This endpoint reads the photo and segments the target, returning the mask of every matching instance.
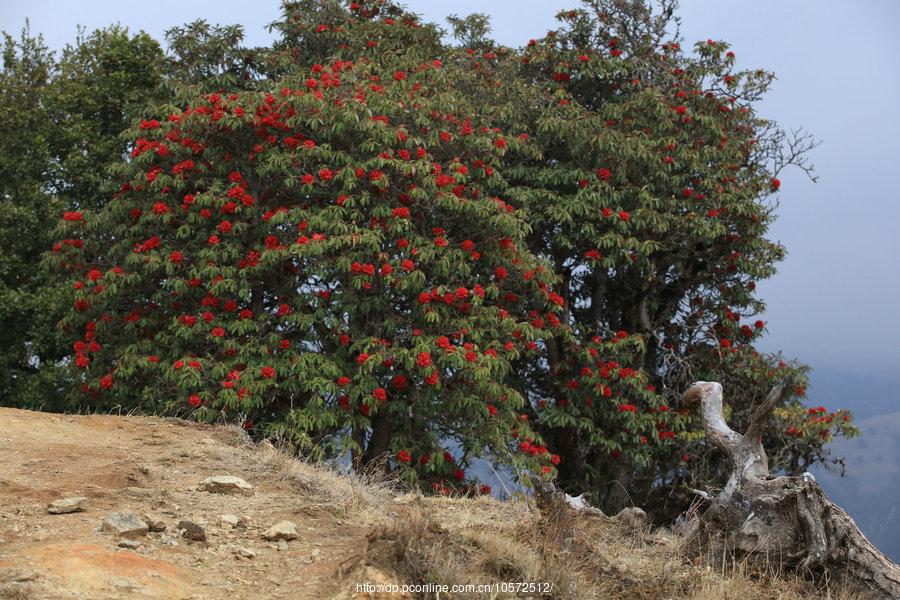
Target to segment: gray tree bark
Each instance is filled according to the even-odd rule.
[[[723,490],[716,496],[708,496],[710,505],[697,521],[693,533],[702,544],[721,543],[736,551],[761,556],[806,570],[823,572],[845,581],[874,598],[900,599],[900,567],[885,556],[867,539],[849,515],[829,499],[810,473],[794,476],[774,476],[770,473],[767,457],[761,442],[761,436],[772,410],[784,401],[787,385],[777,386],[757,409],[746,432],[742,435],[732,430],[726,423],[723,412],[722,386],[715,382],[695,382],[684,394],[685,405],[700,407],[707,438],[732,458],[733,470]]]

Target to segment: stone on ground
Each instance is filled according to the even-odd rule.
[[[199,489],[205,491],[212,493],[252,495],[253,491],[253,486],[241,478],[233,476],[221,475],[207,478],[200,484]]]
[[[192,541],[196,541],[203,542],[207,540],[205,529],[200,525],[192,521],[186,520],[180,520],[177,526],[178,529],[183,530],[182,537]]]
[[[54,501],[49,504],[47,509],[50,514],[65,514],[83,511],[86,508],[87,498],[79,496],[73,496],[60,499]]]
[[[134,537],[146,535],[149,530],[149,526],[135,514],[131,512],[124,511],[111,514],[104,519],[101,525],[101,531],[113,533],[123,537]]]
[[[262,537],[269,541],[278,541],[282,540],[287,541],[298,539],[299,535],[298,535],[295,522],[290,521],[282,521],[273,525],[262,533]]]

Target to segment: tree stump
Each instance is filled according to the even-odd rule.
[[[698,520],[694,533],[702,544],[707,545],[715,540],[738,552],[761,556],[804,570],[828,575],[847,582],[875,598],[900,598],[900,567],[885,556],[865,537],[853,520],[844,510],[829,499],[810,473],[794,476],[774,476],[770,473],[766,454],[761,442],[761,436],[772,410],[783,401],[788,385],[776,386],[757,409],[746,432],[742,435],[732,430],[724,420],[722,386],[715,382],[696,382],[683,394],[686,406],[700,406],[706,437],[732,458],[733,470],[723,490],[716,496],[705,495],[711,504]]]

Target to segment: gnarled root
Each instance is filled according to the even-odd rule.
[[[774,477],[770,474],[766,455],[760,440],[767,419],[773,408],[782,402],[785,386],[777,386],[757,410],[745,434],[739,434],[727,426],[722,409],[722,386],[714,382],[696,382],[684,395],[685,404],[700,404],[706,436],[731,457],[734,468],[724,489],[712,499],[695,532],[700,543],[709,543],[714,538],[741,552],[766,556],[770,560],[779,560],[785,564],[816,572],[826,572],[836,578],[845,580],[875,598],[900,598],[900,567],[882,554],[864,535],[846,512],[830,500],[811,474],[805,473],[799,476]]]

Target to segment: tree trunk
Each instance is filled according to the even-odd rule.
[[[367,467],[377,461],[385,459],[389,446],[391,430],[391,421],[385,407],[381,407],[379,411],[372,419],[372,432],[365,450],[361,458],[361,467]]]
[[[762,556],[814,572],[825,572],[844,580],[875,598],[900,598],[900,567],[887,558],[866,538],[846,512],[831,501],[809,472],[794,476],[771,476],[761,437],[771,411],[783,402],[788,385],[775,387],[756,411],[745,434],[734,432],[725,422],[722,407],[722,385],[714,382],[696,382],[684,393],[684,403],[689,406],[700,405],[706,436],[732,458],[733,470],[723,490],[715,498],[698,491],[711,501],[710,506],[697,522],[694,533],[702,544],[721,543],[740,552]]]

